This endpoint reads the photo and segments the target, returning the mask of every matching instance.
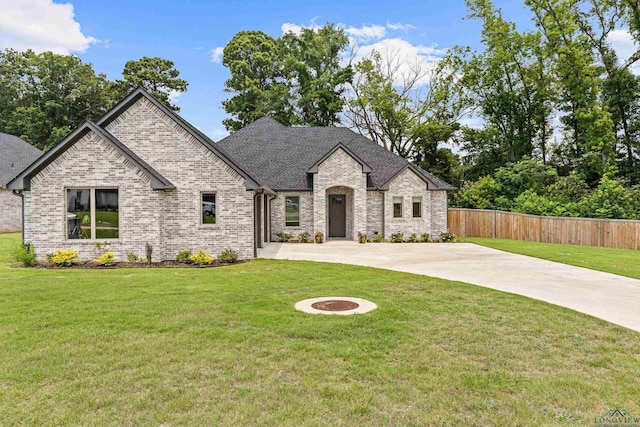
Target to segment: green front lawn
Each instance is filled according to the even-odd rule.
[[[0,425],[369,425],[373,426],[472,425],[593,425],[593,418],[612,408],[623,408],[633,414],[640,414],[640,334],[588,316],[533,300],[472,285],[383,270],[333,264],[261,260],[235,266],[211,269],[53,270],[9,268],[7,251],[20,235],[0,233]],[[345,316],[307,315],[293,309],[297,300],[326,295],[341,295],[368,298],[380,307],[367,315]]]
[[[640,279],[640,251],[625,249],[572,245],[554,244],[501,239],[479,238],[464,238],[464,242],[469,242],[505,251],[587,268],[634,278]]]

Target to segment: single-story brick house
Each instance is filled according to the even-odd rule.
[[[95,242],[107,241],[118,260],[126,260],[128,253],[144,254],[146,242],[153,246],[154,259],[173,259],[178,251],[203,249],[215,255],[225,248],[236,249],[242,258],[252,258],[264,242],[274,241],[278,232],[299,233],[321,231],[329,239],[355,239],[358,232],[372,234],[376,230],[388,237],[393,232],[437,234],[447,229],[447,191],[451,186],[349,129],[337,127],[286,127],[270,118],[263,118],[216,143],[143,90],[138,88],[96,122],[85,122],[8,184],[8,188],[21,194],[24,201],[24,239],[34,245],[39,259],[58,248],[78,250],[81,259],[93,259]]]
[[[42,155],[42,151],[16,136],[0,132],[0,232],[13,232],[22,230],[22,207],[21,200],[13,195],[11,190],[6,188],[7,184],[23,170]]]

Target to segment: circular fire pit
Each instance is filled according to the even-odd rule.
[[[351,301],[341,300],[327,300],[314,303],[311,306],[312,308],[325,311],[341,311],[352,310],[359,307],[359,304]]]
[[[372,302],[360,298],[344,297],[319,297],[300,301],[294,305],[297,310],[312,314],[332,314],[341,315],[362,314],[376,309],[377,305]]]

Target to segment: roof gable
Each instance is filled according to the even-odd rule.
[[[121,142],[107,131],[99,127],[93,123],[87,121],[77,128],[55,146],[13,179],[7,186],[7,188],[17,190],[30,190],[30,180],[89,132],[93,132],[105,141],[112,145],[118,151],[140,169],[143,173],[149,177],[151,186],[155,190],[162,190],[175,188],[170,182],[130,150]]]
[[[380,186],[380,189],[384,190],[388,190],[391,182],[405,171],[410,170],[419,178],[427,184],[427,189],[437,189],[438,185],[431,179],[423,173],[424,171],[419,168],[411,163],[407,163],[407,165],[401,169]]]
[[[336,151],[341,149],[361,165],[363,173],[369,173],[372,171],[371,167],[367,164],[341,142],[328,152],[311,167],[307,172],[314,174],[318,172],[318,168],[320,164],[321,164],[335,153]]]
[[[144,97],[156,107],[184,129],[190,134],[246,180],[246,188],[249,190],[262,189],[271,191],[247,166],[243,165],[241,161],[235,158],[220,147],[211,139],[176,113],[168,108],[142,88],[138,87],[120,102],[104,115],[96,121],[97,125],[104,129],[114,120],[142,97]]]

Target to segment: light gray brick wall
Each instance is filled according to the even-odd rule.
[[[448,203],[447,192],[442,190],[438,191],[430,191],[431,197],[431,224],[432,236],[436,237],[448,229]]]
[[[141,98],[106,128],[144,160],[176,186],[176,190],[163,192],[161,216],[162,220],[161,244],[158,255],[163,259],[173,259],[178,251],[186,249],[194,250],[203,249],[215,256],[226,247],[239,251],[241,258],[253,258],[254,232],[253,221],[254,213],[252,192],[246,190],[245,179],[241,176],[145,98]],[[201,225],[201,192],[216,192],[216,225]]]
[[[134,252],[143,256],[146,241],[153,245],[156,258],[161,250],[161,222],[162,193],[151,189],[148,177],[142,174],[139,169],[110,145],[102,140],[91,131],[31,180],[31,190],[25,192],[25,241],[34,244],[38,260],[46,260],[45,255],[59,249],[69,249],[78,251],[80,260],[91,260],[95,258],[95,241],[87,240],[67,239],[66,208],[66,188],[116,187],[119,191],[119,239],[109,239],[109,250],[113,251],[118,260],[125,260],[127,253]]]
[[[21,199],[17,196],[13,195],[11,191],[0,187],[0,232],[16,232],[22,230],[22,204]]]
[[[378,191],[367,191],[367,230],[366,232],[369,239],[372,239],[374,235],[374,231],[378,231],[382,234],[383,226],[383,206],[384,192]]]
[[[289,233],[296,237],[301,233],[305,231],[310,233],[313,238],[315,232],[314,228],[313,210],[314,198],[312,192],[278,192],[276,198],[271,200],[271,241],[278,241],[276,234],[283,232]],[[286,226],[285,218],[285,199],[290,196],[296,196],[300,198],[300,225],[296,227],[292,226]]]
[[[146,241],[153,245],[153,260],[173,259],[178,251],[185,249],[197,250],[202,248],[215,256],[223,249],[229,247],[239,251],[241,258],[251,258],[253,254],[253,192],[246,191],[244,179],[150,102],[142,98],[108,126],[108,130],[176,186],[175,190],[155,191],[151,189],[148,178],[124,157],[92,133],[88,134],[32,179],[32,190],[25,193],[26,240],[32,242],[40,259],[57,248],[78,250],[81,261],[94,259],[94,242],[89,240],[66,240],[66,188],[114,187],[119,189],[119,216],[120,238],[109,240],[109,247],[122,262],[130,251],[144,257]],[[216,225],[201,225],[201,192],[216,192]]]
[[[366,174],[362,172],[362,166],[342,149],[339,149],[318,166],[318,171],[314,176],[314,229],[320,231],[328,238],[327,201],[327,189],[334,187],[347,187],[353,190],[351,201],[347,200],[347,239],[355,240],[357,232],[367,230],[367,203]],[[349,223],[349,215],[353,217],[350,227]],[[350,205],[352,212],[348,213]]]
[[[389,184],[389,188],[384,195],[385,213],[385,238],[389,238],[394,232],[402,232],[406,238],[413,233],[419,234],[428,233],[432,236],[437,236],[442,231],[443,221],[442,213],[444,212],[444,222],[446,230],[446,191],[433,191],[427,189],[427,184],[410,169],[406,169]],[[413,219],[412,197],[422,197],[422,217]],[[403,197],[402,218],[393,218],[393,197]]]

